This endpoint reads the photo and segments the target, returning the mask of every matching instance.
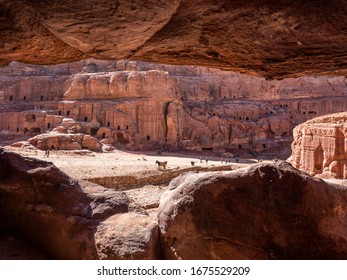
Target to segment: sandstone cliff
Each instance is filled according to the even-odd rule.
[[[259,152],[267,149],[289,147],[293,127],[316,116],[347,110],[347,82],[345,77],[302,77],[298,79],[284,79],[280,81],[270,81],[260,78],[202,67],[162,65],[131,61],[107,61],[87,60],[79,62],[45,67],[15,63],[1,69],[0,100],[1,111],[7,113],[0,113],[0,129],[4,138],[17,137],[50,131],[61,126],[64,117],[73,119],[84,134],[88,134],[99,139],[105,138],[112,142],[130,149],[186,149],[224,151],[228,149],[245,149]]]

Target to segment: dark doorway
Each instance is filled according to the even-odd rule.
[[[95,136],[97,133],[99,129],[97,128],[91,128],[91,132],[90,132],[92,136]]]

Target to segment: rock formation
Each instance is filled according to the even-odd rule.
[[[86,149],[94,151],[102,151],[102,145],[96,138],[89,135],[81,133],[84,128],[73,120],[74,119],[63,118],[59,126],[58,126],[48,133],[40,134],[34,137],[29,139],[25,142],[21,141],[22,145],[27,145],[27,143],[42,150],[52,149],[63,150],[73,150]],[[13,146],[18,146],[18,144],[14,142]]]
[[[184,149],[224,151],[229,149],[244,149],[260,152],[267,149],[289,147],[293,127],[316,116],[347,110],[347,81],[345,77],[305,77],[275,81],[208,68],[187,66],[183,67],[153,64],[131,61],[105,61],[87,60],[74,63],[44,67],[14,63],[0,69],[0,109],[0,128],[3,139],[23,137],[57,130],[60,133],[67,133],[62,124],[64,118],[71,118],[78,132],[111,142],[129,149],[168,149],[172,150]],[[80,141],[77,146],[83,146]]]
[[[347,35],[345,27],[347,18],[347,0],[315,1],[256,0],[246,1],[233,0],[211,1],[196,0],[146,1],[83,0],[77,1],[62,0],[53,4],[47,0],[0,0],[0,39],[0,64],[5,65],[14,60],[39,64],[53,64],[83,59],[89,57],[101,59],[134,59],[173,64],[189,64],[215,67],[267,77],[282,77],[324,74],[346,74],[347,48]]]
[[[328,115],[312,119],[298,126],[294,130],[294,140],[292,144],[292,154],[289,160],[295,167],[304,170],[312,175],[318,175],[321,177],[347,179],[347,114],[345,113],[340,113]]]
[[[0,221],[2,230],[14,231],[40,248],[50,257],[54,259],[155,259],[159,257],[158,232],[158,227],[147,214],[127,198],[124,193],[102,187],[88,182],[74,180],[50,163],[30,158],[24,158],[14,153],[7,152],[0,148]]]
[[[167,191],[162,196],[159,207],[159,224],[164,258],[169,259],[347,259],[347,189],[340,186],[329,184],[297,170],[284,161],[276,164],[258,164],[231,172],[205,173],[193,173],[182,175],[172,180]]]

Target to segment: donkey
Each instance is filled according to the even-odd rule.
[[[166,169],[167,163],[167,161],[161,162],[157,160],[155,163],[158,164],[159,170],[161,168],[162,169]]]

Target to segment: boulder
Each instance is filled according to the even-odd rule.
[[[260,163],[249,167],[229,172],[207,173],[190,173],[182,175],[171,181],[168,189],[163,195],[160,201],[158,218],[160,230],[160,238],[165,259],[347,259],[347,189],[337,185],[329,184],[297,170],[284,161],[273,164]]]
[[[96,151],[102,151],[102,145],[95,137],[88,135],[84,135],[84,136],[81,143],[82,148],[85,148],[89,150]]]
[[[22,238],[34,244],[46,253],[48,257],[56,259],[127,259],[158,258],[158,233],[157,226],[145,212],[137,210],[137,206],[132,203],[124,193],[83,181],[74,180],[50,163],[36,159],[28,158],[0,149],[0,219],[1,229],[18,233]],[[135,223],[136,219],[140,223]]]

